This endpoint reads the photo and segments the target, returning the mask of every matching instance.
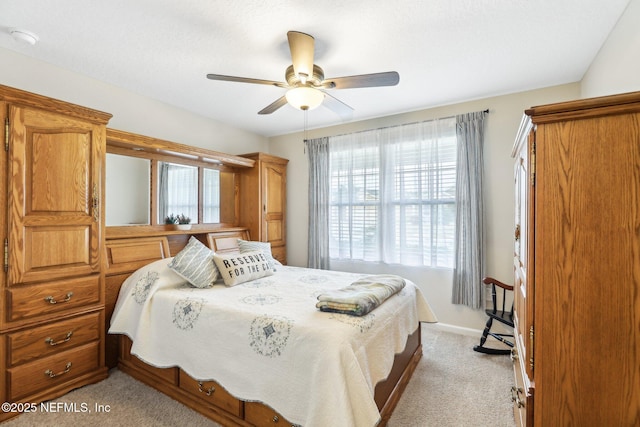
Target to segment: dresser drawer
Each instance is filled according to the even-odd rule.
[[[276,426],[295,426],[288,421],[274,410],[268,406],[264,404],[256,402],[245,402],[245,421],[257,426],[267,426],[271,425]]]
[[[8,334],[9,365],[13,366],[63,351],[99,339],[100,335],[101,317],[99,312],[90,314],[22,331]]]
[[[519,357],[520,352],[516,348],[512,349],[512,354],[515,385],[511,388],[511,393],[513,405],[514,417],[517,427],[533,426],[533,388],[528,387],[529,382],[525,372],[525,367]]]
[[[99,341],[85,345],[8,369],[8,401],[17,401],[33,393],[59,385],[81,375],[98,369],[100,357],[99,350]]]
[[[135,369],[145,371],[158,378],[164,380],[173,385],[178,385],[178,368],[171,367],[169,368],[160,368],[149,365],[134,355],[130,353],[132,342],[129,337],[123,335],[119,335],[120,339],[120,344],[121,358],[124,363],[128,364]]]
[[[100,289],[100,275],[88,276],[41,284],[13,287],[8,289],[8,319],[12,321],[32,318],[68,310],[90,304],[100,302],[101,289]]]
[[[180,369],[180,375],[179,379],[181,388],[200,398],[205,400],[222,409],[240,418],[242,405],[240,401],[232,396],[223,388],[213,381],[205,381],[201,382],[194,379]]]

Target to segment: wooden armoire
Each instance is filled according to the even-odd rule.
[[[0,234],[4,247],[4,266],[0,286],[0,400],[4,402],[39,402],[59,396],[74,388],[106,378],[107,372],[104,361],[104,207],[101,202],[104,189],[105,126],[112,115],[0,85],[0,116],[2,120],[4,149],[0,158],[1,177],[0,186]],[[10,411],[0,413],[0,421],[19,413]]]
[[[516,205],[515,232],[515,314],[516,346],[513,352],[515,381],[512,393],[516,423],[520,426],[640,426],[640,92],[534,107],[526,111],[514,146]]]
[[[270,242],[272,251],[273,257],[285,265],[287,257],[286,248],[286,172],[288,160],[264,153],[252,153],[241,155],[255,161],[255,166],[240,173],[240,224],[249,228],[250,238],[257,241]]]

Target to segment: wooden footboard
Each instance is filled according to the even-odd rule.
[[[404,352],[395,355],[394,364],[390,374],[387,379],[377,384],[375,390],[375,398],[376,404],[381,414],[382,419],[377,427],[385,427],[388,421],[417,366],[422,356],[421,333],[421,327],[418,323],[418,328],[413,334],[408,337]]]
[[[294,425],[276,411],[263,403],[242,401],[232,396],[220,385],[212,381],[202,382],[192,378],[179,368],[157,368],[146,364],[134,356],[130,354],[131,341],[128,337],[120,336],[120,355],[118,368],[124,372],[180,402],[209,418],[225,426],[255,426]],[[395,356],[393,368],[388,378],[376,385],[375,392],[375,401],[381,414],[382,419],[378,426],[384,427],[388,421],[422,356],[421,329],[419,324],[417,330],[408,337],[405,350]]]

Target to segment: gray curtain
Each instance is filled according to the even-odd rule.
[[[483,186],[483,140],[485,111],[456,115],[456,130],[458,142],[457,157],[456,198],[456,227],[452,303],[465,305],[477,309],[483,307],[483,300],[484,288],[481,281],[485,270]]]
[[[165,162],[157,162],[159,168],[158,172],[159,176],[158,206],[158,216],[157,220],[159,224],[164,224],[165,218],[169,215],[168,208],[168,186],[169,164]]]
[[[309,187],[308,191],[309,203],[308,268],[330,269],[329,246],[329,205],[330,201],[329,138],[325,137],[305,141],[309,164]]]

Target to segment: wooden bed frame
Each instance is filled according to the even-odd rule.
[[[293,425],[272,408],[262,403],[242,401],[230,395],[222,386],[211,381],[202,382],[190,377],[178,367],[161,369],[148,365],[130,354],[131,342],[128,337],[119,335],[107,335],[106,350],[106,360],[109,367],[117,367],[124,372],[182,403],[209,418],[225,426],[250,426]],[[185,233],[160,229],[156,232],[146,231],[137,236],[134,229],[126,235],[111,236],[107,233],[106,256],[108,264],[106,282],[106,309],[107,329],[122,283],[133,271],[153,261],[171,256],[183,248],[192,235],[219,253],[238,251],[237,238],[249,239],[248,229],[244,228],[221,228],[208,230],[200,229]],[[382,418],[378,426],[385,426],[391,415],[422,356],[421,329],[419,323],[415,332],[408,337],[404,352],[395,355],[393,368],[387,379],[377,384],[375,390],[375,401]]]

